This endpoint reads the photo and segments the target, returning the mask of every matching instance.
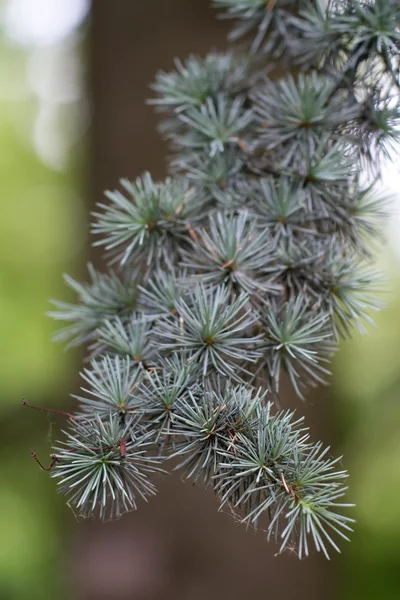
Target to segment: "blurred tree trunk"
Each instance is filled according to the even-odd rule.
[[[147,505],[142,503],[137,513],[127,514],[121,521],[103,524],[88,522],[79,527],[71,567],[74,588],[73,597],[88,600],[203,600],[257,598],[306,598],[310,600],[329,599],[332,586],[332,565],[327,572],[327,565],[319,556],[300,563],[295,555],[287,553],[279,558],[273,557],[278,548],[266,542],[262,534],[255,534],[234,522],[230,515],[217,512],[218,504],[212,493],[190,483],[184,483],[176,475],[159,480],[159,494]],[[166,147],[157,133],[153,109],[144,103],[151,93],[148,87],[158,69],[172,69],[174,56],[184,57],[189,53],[205,54],[211,48],[225,48],[226,23],[215,19],[208,0],[97,0],[93,2],[91,37],[91,88],[93,113],[92,150],[92,202],[100,201],[104,189],[116,187],[119,177],[135,177],[148,169],[158,179],[166,174]],[[99,265],[99,255],[93,258]]]

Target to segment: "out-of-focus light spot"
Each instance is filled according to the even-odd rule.
[[[83,69],[81,57],[77,51],[74,40],[69,40],[62,44],[55,46],[50,53],[47,48],[38,47],[34,49],[29,56],[27,66],[27,75],[30,89],[36,94],[39,99],[46,102],[65,103],[77,101],[81,97],[83,90]]]
[[[62,170],[67,167],[67,163],[68,153],[67,155],[68,146],[63,134],[58,126],[58,109],[57,105],[48,104],[50,105],[41,105],[34,124],[33,137],[34,146],[37,154],[45,165],[56,170]]]
[[[63,40],[80,25],[88,13],[90,6],[89,0],[8,0],[3,17],[3,25],[7,36],[17,43],[24,45],[50,45],[58,43]]]
[[[33,145],[38,156],[45,165],[55,170],[63,170],[69,167],[70,148],[72,144],[76,143],[87,129],[88,122],[86,104],[87,103],[61,106],[55,103],[47,102],[41,102],[34,124],[33,133]]]
[[[391,205],[391,212],[388,227],[388,235],[390,245],[394,250],[398,259],[400,260],[400,173],[398,161],[396,159],[392,162],[388,160],[384,164],[382,168],[382,184],[385,190],[389,193],[390,197],[393,201]]]

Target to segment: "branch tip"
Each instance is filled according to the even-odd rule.
[[[42,464],[38,457],[36,452],[33,450],[31,450],[31,456],[43,471],[50,471],[58,460],[57,455],[53,454],[49,457],[52,459],[50,464],[46,467]]]

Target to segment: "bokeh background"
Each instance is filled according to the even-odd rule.
[[[313,428],[313,434],[332,444],[334,453],[344,454],[344,463],[351,473],[350,500],[356,503],[357,524],[351,542],[329,564],[316,555],[301,563],[290,552],[275,558],[276,548],[233,522],[227,514],[218,513],[213,495],[174,476],[160,480],[158,497],[118,522],[101,525],[93,521],[79,523],[57,494],[54,483],[28,456],[32,447],[44,458],[63,424],[62,420],[22,408],[19,402],[24,395],[33,403],[61,409],[73,407],[69,394],[77,390],[81,355],[50,342],[56,326],[46,315],[50,298],[71,299],[62,281],[63,271],[83,279],[87,260],[101,266],[101,258],[92,251],[88,234],[89,214],[105,189],[115,187],[120,176],[133,178],[148,169],[157,177],[165,176],[167,149],[156,132],[156,118],[145,100],[150,94],[148,87],[157,69],[171,69],[174,57],[225,47],[226,23],[216,20],[208,0],[93,0],[92,7],[89,0],[0,0],[0,525],[0,600],[187,600],[247,597],[320,600],[394,600],[400,597],[400,223],[400,170],[398,160],[385,166],[383,186],[393,195],[392,212],[378,260],[387,277],[386,309],[376,316],[377,327],[343,345],[335,358],[331,388],[314,391],[308,404],[297,407]]]

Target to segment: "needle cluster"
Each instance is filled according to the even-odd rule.
[[[68,277],[67,282],[77,295],[76,303],[57,302],[53,316],[68,323],[55,337],[72,345],[86,345],[91,363],[82,373],[84,383],[79,408],[62,443],[55,448],[53,472],[67,498],[83,515],[119,516],[156,491],[150,477],[169,457],[176,457],[185,476],[211,486],[219,500],[248,525],[261,528],[283,548],[295,545],[301,557],[314,548],[328,556],[329,548],[338,550],[337,537],[347,539],[351,518],[343,514],[346,472],[321,443],[313,443],[305,426],[290,412],[282,411],[281,380],[285,376],[302,399],[308,387],[327,382],[329,361],[339,341],[364,328],[381,304],[373,297],[381,281],[373,263],[373,250],[386,214],[386,199],[375,185],[382,161],[398,144],[400,117],[399,106],[400,6],[396,0],[355,0],[320,2],[316,0],[213,0],[224,16],[236,20],[231,38],[243,37],[241,49],[176,62],[174,71],[157,74],[151,102],[161,114],[161,131],[173,149],[169,179],[155,183],[149,173],[133,182],[123,179],[118,190],[109,192],[94,215],[95,244],[105,248],[110,271],[100,273],[89,267],[90,283],[78,283]],[[286,74],[279,79],[276,67],[285,64]]]

